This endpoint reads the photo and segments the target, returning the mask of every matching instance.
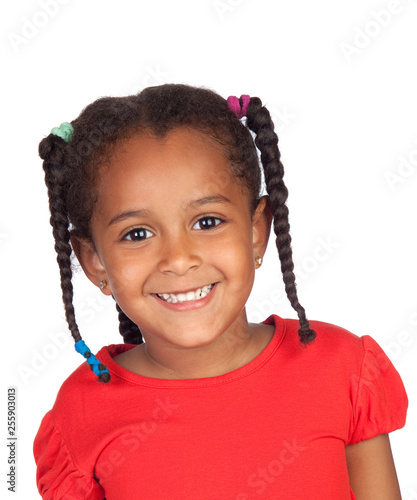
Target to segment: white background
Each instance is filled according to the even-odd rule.
[[[255,0],[167,0],[141,1],[24,0],[2,3],[1,58],[2,62],[0,226],[2,370],[0,447],[1,465],[0,495],[4,498],[6,490],[6,387],[18,387],[18,492],[12,498],[37,499],[32,443],[43,415],[51,408],[62,381],[83,361],[75,352],[65,326],[41,163],[37,155],[38,142],[55,126],[74,119],[84,106],[100,96],[134,93],[146,86],[170,81],[209,86],[224,96],[246,94],[259,96],[275,118],[290,196],[288,201],[300,300],[310,318],[337,324],[359,335],[370,334],[383,346],[404,380],[410,401],[407,426],[390,435],[404,500],[417,499],[416,421],[417,281],[416,195],[417,181],[417,83],[416,60],[417,36],[417,0],[281,1]],[[120,343],[114,307],[80,274],[75,279],[76,304],[81,332],[94,351],[108,343]],[[260,270],[249,306],[250,319],[259,320],[273,311],[284,317],[297,317],[282,294],[283,287],[276,254],[272,245]]]

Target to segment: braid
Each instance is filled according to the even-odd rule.
[[[143,339],[139,328],[133,321],[129,319],[116,302],[116,308],[119,314],[118,316],[119,322],[119,329],[120,333],[123,337],[124,343],[129,344],[139,344],[143,343]]]
[[[72,335],[75,341],[81,340],[81,336],[75,319],[74,308],[72,303],[73,297],[72,274],[70,257],[72,250],[69,242],[70,238],[68,217],[66,212],[65,193],[65,184],[62,165],[63,161],[62,151],[59,143],[61,139],[56,139],[52,136],[49,136],[41,142],[39,149],[40,156],[44,159],[43,166],[45,173],[45,182],[48,190],[49,202],[49,207],[51,215],[50,220],[55,241],[55,250],[57,254],[57,261],[59,266],[61,281],[62,294],[67,322]]]
[[[70,236],[92,242],[91,220],[99,194],[100,169],[104,165],[108,165],[124,141],[139,134],[149,132],[162,140],[168,132],[179,127],[190,127],[209,136],[221,146],[230,163],[232,173],[249,194],[250,210],[254,211],[259,199],[261,188],[261,172],[255,145],[260,151],[266,185],[274,218],[274,229],[286,292],[292,306],[297,312],[300,324],[299,337],[304,344],[311,342],[316,334],[311,328],[297,296],[286,202],[289,193],[283,181],[284,170],[280,160],[278,141],[270,115],[259,99],[242,96],[240,102],[230,103],[211,90],[179,84],[167,84],[146,88],[137,95],[122,97],[103,97],[88,105],[70,125],[67,121],[40,142],[39,153],[44,162],[45,180],[48,190],[53,232],[61,279],[61,286],[66,318],[78,352],[85,356],[90,366],[103,382],[110,379],[108,371],[87,348],[81,338],[74,314],[71,263],[72,250]],[[125,343],[140,344],[143,340],[140,330],[116,304],[119,315],[119,329]],[[246,127],[239,119],[246,115]],[[257,135],[254,143],[250,129]]]
[[[278,250],[286,293],[291,305],[298,315],[300,324],[299,335],[301,342],[307,344],[315,339],[317,333],[310,328],[310,324],[306,317],[305,310],[299,302],[297,294],[292,256],[290,229],[288,217],[288,209],[285,203],[288,196],[288,191],[283,181],[284,169],[280,159],[280,152],[278,148],[278,137],[274,131],[274,125],[271,119],[269,111],[263,106],[259,98],[253,97],[248,105],[246,126],[256,134],[255,143],[261,153],[261,161],[263,166],[266,186],[269,197],[274,219],[274,231],[276,235],[276,245]]]
[[[63,150],[66,146],[63,140],[53,135],[50,135],[40,142],[39,151],[40,157],[44,160],[43,167],[45,174],[45,182],[47,187],[49,200],[49,207],[51,215],[50,219],[50,223],[52,227],[60,274],[61,286],[66,319],[72,336],[76,342],[81,341],[81,337],[78,326],[76,322],[73,303],[73,293],[71,259],[72,248],[70,242],[69,221],[66,206],[66,190],[64,156]],[[101,373],[98,377],[100,381],[105,382],[111,381],[109,373]],[[95,357],[87,350],[84,354],[86,358]],[[106,370],[105,366],[100,363],[99,370]]]

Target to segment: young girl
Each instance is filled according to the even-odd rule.
[[[87,107],[76,120],[54,129],[39,145],[43,160],[66,315],[76,348],[87,360],[64,382],[53,408],[44,418],[34,443],[38,488],[44,499],[167,499],[171,500],[320,499],[400,499],[400,494],[387,433],[404,426],[408,399],[399,375],[377,343],[370,336],[359,337],[337,326],[307,319],[296,293],[283,171],[274,128],[269,112],[255,96],[228,97],[227,101],[212,91],[181,85],[164,85],[145,89],[138,95],[120,98],[102,98]],[[81,339],[72,305],[71,256],[73,249],[88,279],[116,301],[124,344],[105,346],[95,356]],[[249,324],[244,308],[253,284],[255,270],[261,266],[272,221],[286,292],[300,321],[273,316],[261,324]],[[268,197],[261,195],[261,176],[255,144],[259,148]]]

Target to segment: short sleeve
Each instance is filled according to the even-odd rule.
[[[401,377],[385,353],[375,340],[368,336],[362,336],[364,352],[360,375],[352,377],[352,396],[353,412],[349,440],[348,444],[354,444],[381,434],[388,433],[403,427],[405,423],[408,404],[408,398]]]
[[[33,448],[35,460],[37,467],[36,478],[38,489],[43,499],[50,500],[103,500],[105,496],[104,490],[94,478],[83,475],[75,466],[72,460],[71,455],[58,429],[55,427],[51,418],[51,412],[48,412],[43,419],[35,439]]]

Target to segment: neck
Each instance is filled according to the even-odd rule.
[[[235,327],[229,329],[209,344],[190,348],[184,348],[176,345],[150,340],[136,348],[134,364],[125,367],[139,374],[153,378],[170,379],[189,379],[213,377],[223,375],[241,367],[248,363],[258,355],[266,346],[272,338],[274,330],[273,326],[248,324],[245,313]]]

